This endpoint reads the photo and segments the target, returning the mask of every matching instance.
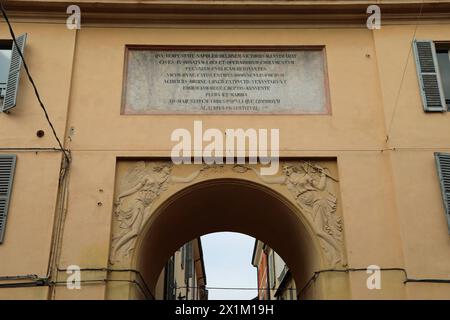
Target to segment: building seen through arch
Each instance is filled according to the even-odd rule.
[[[297,292],[294,278],[293,277],[289,268],[282,258],[271,248],[258,240],[255,240],[255,244],[252,259],[252,265],[257,268],[258,286],[258,300],[297,300]]]
[[[208,292],[206,288],[207,283],[206,272],[204,263],[202,247],[200,237],[185,244],[175,252],[169,259],[159,277],[156,287],[155,298],[167,300],[208,300]]]

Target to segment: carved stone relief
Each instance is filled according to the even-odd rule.
[[[311,223],[318,238],[325,255],[331,267],[345,264],[345,260],[343,254],[343,233],[342,218],[336,213],[337,205],[337,198],[330,183],[338,181],[329,174],[327,169],[305,161],[298,162],[286,163],[282,163],[282,175],[274,177],[260,175],[258,169],[247,167],[244,168],[251,169],[264,183],[271,184],[279,184],[286,185],[301,211]],[[242,166],[240,166],[239,171],[243,171]]]
[[[173,183],[186,183],[190,182],[196,178],[200,171],[194,173],[187,177],[177,177],[171,175],[172,169],[172,162],[137,162],[135,167],[126,174],[120,187],[121,191],[117,196],[114,205],[114,219],[118,227],[113,234],[110,258],[111,265],[118,262],[129,256],[134,248],[135,241],[144,223],[147,219],[151,210],[153,202],[167,189],[168,184]]]
[[[329,170],[316,164],[304,161],[282,162],[282,171],[280,176],[262,176],[256,168],[248,165],[232,165],[232,171],[241,174],[252,172],[265,184],[277,184],[285,186],[294,199],[296,205],[309,221],[318,239],[329,266],[345,265],[345,259],[343,253],[343,229],[341,217],[337,212],[337,199],[333,185],[338,182],[329,172]],[[110,257],[111,264],[119,263],[130,258],[135,245],[136,239],[143,225],[152,210],[152,203],[172,184],[193,182],[199,175],[206,176],[222,172],[229,166],[221,165],[203,165],[200,169],[185,177],[179,177],[172,174],[173,167],[171,162],[142,162],[137,163],[133,168],[127,171],[119,186],[114,206],[112,247]]]

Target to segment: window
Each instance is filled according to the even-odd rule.
[[[11,192],[16,161],[16,155],[0,155],[0,244],[3,243],[5,232],[9,203]]]
[[[187,245],[183,245],[181,248],[181,268],[184,269],[185,267],[186,252],[185,247]]]
[[[450,153],[435,153],[435,157],[438,174],[440,181],[441,191],[444,204],[445,214],[447,221],[450,234]]]
[[[8,78],[9,69],[10,65],[12,48],[12,40],[0,40],[0,103],[3,104],[3,100],[5,95],[6,90],[6,86]]]
[[[439,60],[443,60],[441,64],[438,64],[438,54],[435,43],[429,40],[415,40],[413,44],[414,52],[416,60],[416,66],[421,92],[424,111],[429,112],[441,112],[448,111],[445,95],[449,90],[447,81],[449,80],[450,75],[448,67],[448,55],[445,59],[443,52],[446,50],[438,46],[439,54]],[[443,87],[447,85],[446,89]]]
[[[436,51],[441,82],[442,86],[447,109],[447,111],[450,111],[450,44],[436,44]]]
[[[275,262],[274,251],[272,250],[270,250],[269,257],[269,284],[271,289],[273,289],[275,286]]]
[[[189,279],[193,277],[193,251],[193,246],[192,241],[185,244],[185,281],[188,286],[189,284]]]
[[[16,106],[17,94],[20,76],[20,72],[22,64],[22,60],[17,48],[14,44],[12,40],[0,40],[0,112],[6,112]],[[27,36],[28,35],[24,34],[15,38],[20,51],[23,55]]]

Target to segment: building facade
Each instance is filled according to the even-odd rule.
[[[261,249],[257,250],[257,248],[255,247],[252,258],[252,265],[257,268],[257,284],[258,291],[257,300],[269,300],[270,298],[269,280],[268,263],[267,255],[265,249],[264,251],[261,244]],[[257,241],[258,244],[262,242]]]
[[[257,268],[257,273],[258,277],[257,281],[258,285],[258,300],[297,300],[297,291],[295,283],[289,268],[282,258],[271,248],[260,241],[256,239],[252,259],[252,265]]]
[[[155,298],[161,300],[207,300],[208,294],[206,287],[206,277],[201,242],[200,238],[185,244],[171,256],[159,278],[156,287]]]
[[[367,1],[164,1],[105,0],[89,1],[35,0],[12,0],[4,4],[18,44],[13,46],[11,35],[3,18],[0,31],[1,49],[11,56],[6,81],[0,121],[0,299],[152,299],[164,292],[164,281],[159,280],[169,258],[185,243],[210,232],[227,231],[246,233],[267,244],[283,257],[296,284],[297,299],[450,299],[449,175],[450,132],[448,107],[450,30],[450,2],[437,0],[412,1],[378,0],[381,11],[381,29],[368,29]],[[279,167],[275,175],[261,175],[263,164],[174,164],[170,156],[175,144],[172,138],[178,128],[193,132],[198,122],[215,134],[231,129],[279,129]],[[26,72],[17,47],[23,52],[28,69],[64,151],[60,149]],[[379,267],[381,288],[367,284],[374,266]],[[81,283],[79,290],[66,285],[68,280],[79,268]],[[80,5],[81,29],[68,27],[78,17],[69,6]],[[232,68],[235,72],[231,85],[222,83]],[[248,97],[250,106],[238,108]],[[203,73],[205,79],[194,78]]]

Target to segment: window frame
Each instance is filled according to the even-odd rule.
[[[3,100],[6,93],[7,77],[8,79],[9,70],[11,61],[11,57],[10,55],[8,66],[9,64],[8,71],[7,69],[5,73],[6,82],[4,83],[0,82],[0,102],[1,106],[3,104]],[[11,53],[12,56],[13,44],[13,40],[5,39],[0,39],[0,50],[9,50]],[[4,91],[2,96],[2,91]],[[4,86],[4,87],[2,86],[3,84]]]
[[[441,51],[446,51],[448,55],[449,61],[449,65],[450,63],[450,41],[433,41],[433,42],[435,46],[435,52],[437,60],[437,67],[439,70],[441,86],[443,93],[444,98],[447,108],[447,112],[450,112],[450,92],[448,97],[447,98],[446,93],[443,81],[443,74],[440,64],[439,66],[439,61],[438,54]],[[450,69],[448,70],[449,74],[448,76],[450,77]]]

